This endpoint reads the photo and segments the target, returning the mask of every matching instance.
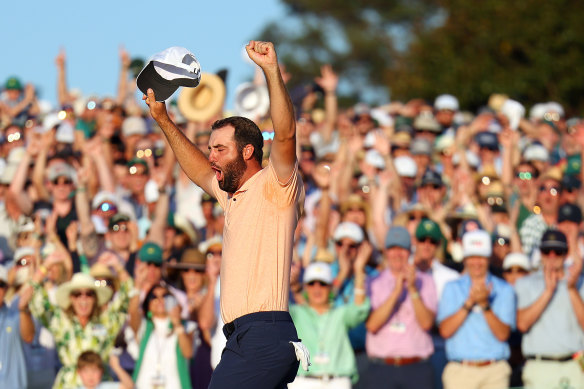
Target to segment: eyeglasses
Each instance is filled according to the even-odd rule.
[[[421,243],[430,243],[434,245],[438,245],[439,243],[440,242],[436,240],[428,237],[424,237],[426,238],[419,239],[418,242]]]
[[[529,273],[525,269],[518,267],[510,267],[512,268],[504,269],[503,271],[504,273],[509,274],[525,274]]]
[[[22,267],[28,266],[28,265],[32,264],[32,261],[25,258],[22,258],[16,262],[16,265]]]
[[[74,290],[76,291],[72,291],[70,295],[75,298],[78,298],[82,296],[89,297],[94,297],[96,296],[95,291],[91,290],[84,290],[86,291],[80,290]]]
[[[338,241],[335,243],[337,247],[342,248],[340,247],[346,246],[350,249],[355,249],[359,247],[359,244],[355,243],[347,244],[342,243],[344,242]]]
[[[518,172],[516,175],[516,177],[523,181],[529,181],[536,177],[534,177],[533,173],[526,171],[522,171],[524,172]]]
[[[326,287],[330,285],[326,283],[321,281],[316,280],[314,281],[308,282],[307,285],[313,287],[311,286],[317,285],[321,287]]]
[[[487,200],[488,205],[492,206],[497,205],[501,206],[504,203],[503,198],[499,197],[489,197],[485,200]]]
[[[21,139],[21,137],[22,137],[20,132],[16,132],[8,135],[7,138],[8,143],[12,143],[17,141]]]
[[[95,286],[98,287],[104,287],[106,286],[113,287],[113,280],[109,279],[96,279],[95,282]]]
[[[70,185],[74,182],[72,180],[67,178],[65,179],[59,180],[59,178],[56,179],[52,181],[53,185]]]
[[[130,176],[131,175],[147,175],[146,170],[138,170],[136,166],[131,166],[129,169]]]
[[[275,133],[274,132],[264,131],[262,132],[263,140],[265,141],[269,140],[273,140],[274,138]]]
[[[554,112],[546,112],[543,117],[545,119],[543,120],[552,121],[558,121],[560,120],[560,116],[558,113]]]
[[[435,190],[441,189],[442,187],[441,185],[435,184],[429,184],[421,186],[424,188],[431,188]]]
[[[153,266],[159,268],[163,265],[157,263],[151,262],[146,262],[146,265],[149,266]]]
[[[552,196],[556,196],[560,193],[561,189],[561,188],[557,186],[552,186],[548,187],[541,185],[543,186],[540,186],[539,190],[543,192],[549,191],[549,192]]]
[[[563,249],[544,248],[543,248],[540,250],[543,255],[549,255],[553,252],[556,256],[562,256],[566,255],[567,251]]]
[[[114,224],[111,229],[113,232],[117,232],[121,231],[124,232],[128,230],[128,226],[125,224]]]
[[[104,202],[99,207],[100,210],[104,212],[106,212],[110,211],[115,212],[117,211],[117,207],[116,205],[112,203]]]
[[[152,150],[149,148],[145,149],[140,149],[136,151],[136,157],[141,159],[144,158],[148,158],[152,156]]]

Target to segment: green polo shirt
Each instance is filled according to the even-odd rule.
[[[299,337],[310,352],[311,365],[308,372],[300,368],[297,375],[309,376],[327,375],[351,377],[354,383],[358,380],[357,369],[355,357],[348,335],[348,330],[363,322],[368,316],[370,308],[370,303],[367,298],[364,303],[360,305],[349,304],[331,309],[320,315],[307,305],[292,305],[289,310],[297,330]]]

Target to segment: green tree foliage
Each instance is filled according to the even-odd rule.
[[[276,22],[266,28],[264,36],[275,41],[281,48],[281,58],[295,78],[292,82],[301,83],[313,78],[322,63],[331,63],[342,78],[351,82],[357,95],[367,87],[384,86],[393,98],[401,100],[420,97],[431,101],[438,94],[451,93],[459,97],[463,107],[474,109],[485,104],[491,93],[504,93],[529,105],[550,100],[558,101],[575,114],[584,109],[584,8],[581,2],[573,0],[525,0],[512,2],[500,0],[453,0],[381,1],[283,0],[296,20],[291,28],[285,23]]]

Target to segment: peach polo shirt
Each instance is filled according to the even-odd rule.
[[[267,166],[248,179],[240,189],[231,196],[220,189],[217,179],[213,179],[213,193],[225,212],[221,270],[221,291],[220,300],[222,318],[226,324],[239,317],[251,313],[263,311],[288,311],[290,269],[294,243],[294,234],[300,215],[300,203],[304,193],[303,184],[296,165],[291,177],[284,183],[279,182],[270,159]]]

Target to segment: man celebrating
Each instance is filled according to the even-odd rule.
[[[288,311],[289,282],[294,232],[300,215],[299,202],[303,196],[303,184],[298,172],[296,157],[295,123],[292,104],[281,76],[273,43],[252,41],[246,47],[248,55],[262,70],[265,76],[270,96],[270,111],[275,133],[268,164],[262,169],[262,156],[263,138],[260,129],[251,121],[241,117],[231,117],[214,122],[209,143],[209,159],[185,137],[168,116],[164,103],[157,102],[151,88],[144,98],[149,106],[151,114],[165,134],[182,168],[191,180],[216,198],[225,211],[225,225],[223,235],[223,258],[221,266],[221,314],[225,323],[224,332],[228,340],[221,361],[215,370],[209,387],[213,389],[222,388],[283,388],[294,379],[298,368],[294,346],[288,343],[299,340]]]

